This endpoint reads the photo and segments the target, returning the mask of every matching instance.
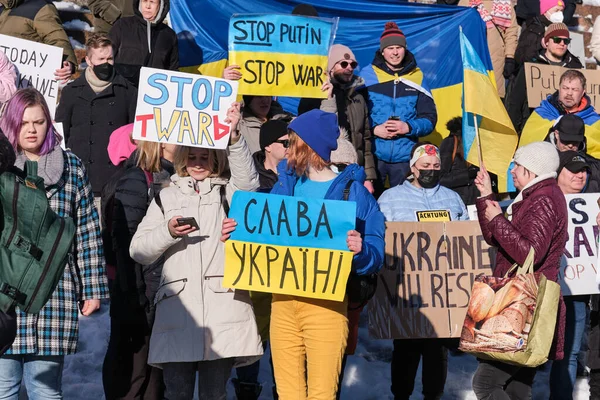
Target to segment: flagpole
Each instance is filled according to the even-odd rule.
[[[476,135],[476,139],[478,151],[478,155],[479,167],[482,168],[483,164],[482,165],[483,161],[482,150],[481,145],[479,132],[477,119],[477,115],[473,113],[475,131]]]

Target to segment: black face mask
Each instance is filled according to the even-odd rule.
[[[93,71],[94,73],[98,78],[99,79],[103,81],[108,81],[112,78],[114,71],[114,66],[107,62],[105,63],[93,66]]]
[[[427,189],[432,188],[438,185],[440,180],[441,172],[440,170],[419,170],[419,176],[417,180],[422,187]]]

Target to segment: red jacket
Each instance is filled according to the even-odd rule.
[[[514,263],[523,264],[531,247],[535,249],[534,267],[535,271],[542,273],[550,280],[556,282],[558,278],[560,260],[564,252],[568,234],[567,209],[565,198],[554,179],[549,178],[541,181],[523,191],[522,200],[512,206],[512,221],[507,220],[503,215],[499,215],[487,224],[485,214],[486,205],[485,200],[491,199],[491,196],[478,199],[476,204],[481,228],[485,239],[489,244],[498,248],[495,267],[493,275],[502,278]],[[558,360],[563,358],[564,333],[565,329],[565,307],[561,296],[553,347],[550,354],[550,358]]]

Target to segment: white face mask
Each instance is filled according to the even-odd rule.
[[[552,14],[551,13],[549,20],[553,23],[562,23],[564,19],[564,16],[562,11],[559,11]]]

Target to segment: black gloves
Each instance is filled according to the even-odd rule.
[[[514,75],[517,69],[517,65],[514,59],[515,58],[505,58],[505,63],[504,68],[503,75],[505,79],[509,79],[512,75]]]

